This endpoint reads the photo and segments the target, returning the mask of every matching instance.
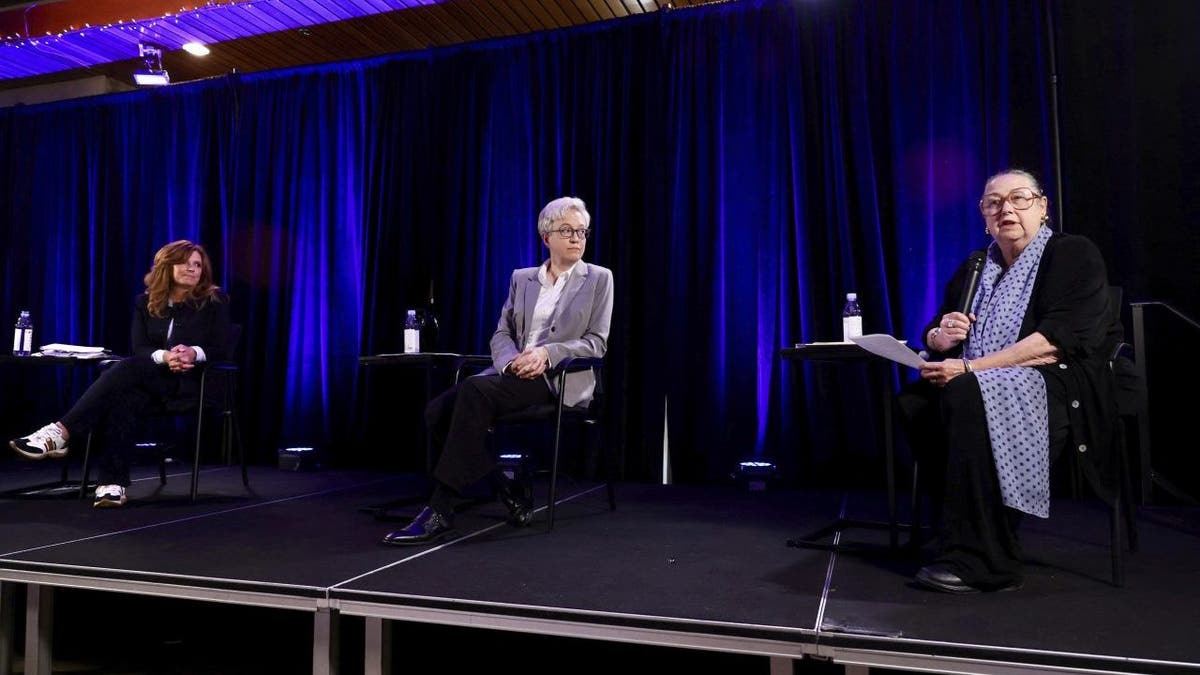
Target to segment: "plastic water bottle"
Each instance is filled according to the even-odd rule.
[[[843,335],[843,341],[850,342],[850,337],[858,337],[862,335],[862,321],[861,310],[857,301],[857,294],[853,292],[845,294],[846,301],[842,313]]]
[[[420,350],[420,325],[416,315],[416,310],[408,309],[406,317],[404,331],[404,353],[418,353]]]
[[[13,356],[28,356],[32,353],[33,333],[33,325],[29,310],[22,310],[16,323],[14,331],[13,348]]]

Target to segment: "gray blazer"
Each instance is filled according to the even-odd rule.
[[[611,270],[598,265],[582,262],[573,271],[548,323],[549,341],[542,345],[548,350],[550,368],[569,356],[602,358],[606,353],[613,303],[613,283]],[[541,286],[538,277],[539,267],[515,269],[511,277],[509,294],[501,312],[496,331],[489,342],[494,370],[500,372],[525,349],[525,341]],[[595,383],[593,373],[589,370],[567,374],[564,403],[569,406],[585,403],[591,399]],[[556,378],[549,377],[549,368],[545,377],[553,392]]]

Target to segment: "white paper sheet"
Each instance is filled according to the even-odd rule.
[[[913,368],[919,368],[925,361],[921,356],[914,352],[903,342],[890,335],[884,334],[871,334],[851,338],[852,341],[868,351],[874,354]]]
[[[102,347],[84,346],[56,343],[43,345],[37,355],[49,357],[64,357],[85,360],[102,359],[112,356]]]
[[[66,344],[54,343],[41,346],[41,352],[53,352],[67,354],[98,354],[104,351],[104,347],[84,346]]]

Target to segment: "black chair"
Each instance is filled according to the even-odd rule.
[[[556,379],[557,399],[554,403],[541,404],[496,418],[490,430],[494,439],[497,428],[522,425],[553,425],[553,438],[547,511],[547,531],[552,530],[554,525],[561,448],[564,426],[569,425],[598,430],[601,425],[605,397],[602,374],[604,362],[601,358],[568,357],[557,364],[549,375]],[[564,405],[566,375],[570,373],[591,369],[595,377],[596,385],[592,400],[587,405],[577,406]],[[608,458],[607,442],[601,455],[610,511],[616,509],[615,494],[612,478],[612,465]],[[455,382],[457,383],[466,367],[491,365],[490,359],[468,358],[463,359],[456,373]],[[532,498],[532,491],[526,489],[526,494]]]
[[[1132,345],[1122,341],[1113,347],[1108,360],[1109,371],[1113,376],[1117,394],[1117,416],[1114,422],[1112,449],[1115,465],[1115,485],[1101,485],[1099,476],[1086,470],[1078,453],[1066,452],[1070,459],[1071,492],[1077,497],[1080,492],[1080,481],[1086,478],[1093,492],[1110,506],[1110,554],[1113,586],[1124,587],[1124,552],[1127,539],[1129,552],[1137,552],[1137,535],[1132,497],[1132,484],[1124,419],[1136,416],[1141,384],[1130,357],[1133,353]],[[1119,323],[1123,298],[1123,289],[1110,285],[1109,294],[1111,311],[1110,319]]]
[[[190,497],[193,502],[197,498],[202,441],[203,423],[206,411],[215,412],[221,416],[221,457],[227,460],[231,457],[232,446],[236,443],[243,485],[249,489],[249,484],[245,456],[236,414],[236,390],[238,366],[233,360],[220,361],[207,361],[196,366],[200,377],[199,391],[196,396],[168,400],[161,409],[151,411],[149,418],[172,418],[195,415],[194,440]],[[80,499],[85,498],[89,484],[90,454],[93,436],[89,433],[83,459],[83,473],[80,485]],[[231,324],[227,340],[228,354],[233,355],[239,343],[242,329],[241,324]],[[166,484],[166,467],[169,459],[165,456],[159,462],[160,484]],[[100,364],[101,369],[111,366],[117,360],[109,360]]]

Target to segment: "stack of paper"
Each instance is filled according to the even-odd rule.
[[[41,346],[40,353],[45,356],[62,357],[70,357],[84,359],[103,358],[107,352],[103,347],[84,346],[56,343]]]

